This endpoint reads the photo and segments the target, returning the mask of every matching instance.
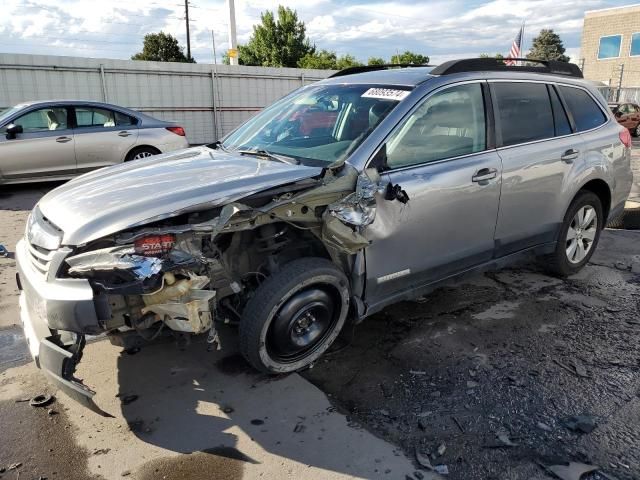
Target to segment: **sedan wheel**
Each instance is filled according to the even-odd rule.
[[[590,251],[593,246],[598,230],[598,219],[595,209],[589,205],[585,205],[577,211],[567,231],[566,242],[566,254],[569,261],[574,264],[578,264],[583,261]]]
[[[134,160],[139,159],[145,158],[153,156],[153,153],[152,153],[148,151],[141,151],[134,155],[133,158]]]

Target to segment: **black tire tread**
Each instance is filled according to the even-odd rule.
[[[147,151],[151,152],[155,155],[162,153],[156,148],[151,146],[138,146],[140,147],[136,147],[129,151],[125,158],[125,162],[127,162],[133,160],[134,156],[138,153],[142,151]]]
[[[312,257],[294,260],[284,265],[280,271],[269,277],[262,283],[253,296],[247,303],[242,313],[242,318],[239,328],[239,344],[241,353],[250,364],[259,371],[266,373],[272,373],[263,365],[259,355],[259,351],[256,347],[259,343],[264,320],[264,312],[270,311],[273,306],[274,299],[281,299],[294,287],[309,277],[309,271],[317,274],[328,273],[338,276],[348,285],[347,276],[330,261],[319,257]]]

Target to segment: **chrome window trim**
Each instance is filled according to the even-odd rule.
[[[444,85],[428,92],[417,100],[413,106],[396,124],[375,148],[364,166],[363,171],[367,169],[377,154],[380,149],[396,131],[399,127],[408,118],[426,101],[435,94],[452,87],[468,84],[480,83],[481,84],[486,83],[486,79],[475,79],[471,80],[465,80]],[[420,163],[397,168],[390,168],[382,173],[390,173],[417,167],[439,163],[486,153],[496,149],[486,149],[481,151],[468,154]],[[486,118],[486,109],[485,111],[485,120]],[[486,124],[485,126],[485,135],[486,133]],[[486,138],[485,140],[485,148],[486,146]]]
[[[624,38],[624,34],[612,34],[610,35],[604,35],[599,37],[598,46],[598,50],[596,56],[596,61],[603,61],[616,59],[621,58],[622,45]],[[620,37],[620,44],[617,56],[613,57],[600,58],[600,54],[601,42],[603,38],[612,38],[614,37]]]
[[[557,136],[521,143],[496,148],[497,151],[523,146],[535,144],[584,134],[598,130],[610,124],[612,120],[610,116],[603,108],[601,104],[587,88],[578,85],[556,81],[534,80],[512,79],[488,79],[488,83],[541,83],[543,84],[575,88],[585,91],[591,98],[599,108],[606,118],[606,121],[600,125],[591,129],[582,131],[577,131],[567,135]]]

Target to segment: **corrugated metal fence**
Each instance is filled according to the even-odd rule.
[[[73,99],[103,101],[138,110],[158,118],[175,121],[184,126],[190,143],[197,144],[213,142],[264,107],[298,87],[328,77],[333,71],[283,68],[270,68],[220,65],[153,62],[0,53],[0,110],[25,101],[59,99]]]
[[[622,88],[620,89],[612,87],[601,87],[599,89],[605,99],[609,102],[628,102],[638,104],[640,104],[640,88]]]

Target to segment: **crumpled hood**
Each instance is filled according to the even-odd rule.
[[[79,245],[148,221],[196,206],[219,206],[266,189],[312,177],[321,174],[322,168],[294,165],[243,155],[236,155],[203,147],[198,147],[105,168],[83,175],[51,191],[40,200],[38,206],[45,217],[64,232],[63,245]]]

